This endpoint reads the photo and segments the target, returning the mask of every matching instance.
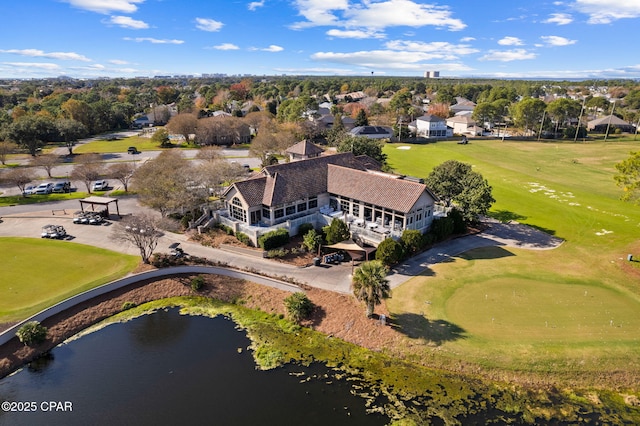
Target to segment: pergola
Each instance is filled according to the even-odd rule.
[[[352,273],[353,275],[354,260],[361,260],[363,257],[367,262],[369,259],[369,255],[377,249],[374,247],[363,247],[359,245],[351,239],[348,239],[341,242],[335,244],[323,246],[327,248],[332,248],[338,250],[343,250],[347,252],[350,256],[352,260]]]
[[[108,217],[110,215],[109,208],[109,204],[115,203],[116,209],[116,214],[121,217],[118,204],[118,199],[114,198],[97,196],[92,196],[79,200],[81,209],[84,213],[84,208],[85,204],[90,205],[91,207],[91,211],[95,211],[95,205],[102,206],[106,208],[107,213]]]

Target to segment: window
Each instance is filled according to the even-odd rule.
[[[286,209],[286,214],[287,216],[295,214],[296,210],[296,206],[287,206]]]
[[[230,215],[237,220],[247,223],[247,217],[246,212],[243,207],[242,203],[238,197],[234,197],[230,206]]]
[[[318,203],[317,198],[313,198],[309,200],[308,204],[308,208],[311,209],[316,208],[318,207]]]
[[[271,213],[269,209],[265,208],[263,208],[262,211],[262,216],[267,219],[270,219],[271,217]]]
[[[302,212],[307,210],[307,203],[305,202],[297,205],[297,212]]]
[[[341,210],[344,211],[348,212],[349,210],[350,203],[349,200],[341,200],[340,202]]]
[[[274,211],[274,216],[276,219],[281,218],[284,216],[284,209],[278,209]]]

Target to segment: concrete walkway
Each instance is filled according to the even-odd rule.
[[[231,267],[243,270],[253,270],[270,277],[291,279],[315,287],[346,294],[350,293],[352,268],[351,264],[298,267],[271,260],[243,255],[201,245],[187,240],[187,235],[166,232],[160,239],[156,252],[169,253],[169,245],[178,241],[187,254],[225,263]],[[137,247],[124,244],[111,238],[114,228],[113,224],[97,226],[72,224],[73,212],[79,209],[78,199],[69,201],[34,205],[0,208],[0,236],[15,236],[39,238],[42,226],[49,224],[63,225],[73,242],[95,246],[131,255],[139,255]],[[560,245],[563,241],[533,228],[516,223],[504,224],[494,221],[487,221],[488,228],[481,234],[462,237],[444,242],[394,268],[389,277],[392,289],[426,270],[432,265],[472,249],[489,246],[502,246],[533,249],[551,249]],[[135,198],[123,197],[119,202],[121,214],[126,215],[149,211],[146,207],[140,206]]]

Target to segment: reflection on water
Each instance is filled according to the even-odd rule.
[[[385,424],[390,420],[382,415],[365,413],[364,400],[350,394],[350,383],[333,379],[321,379],[328,370],[318,364],[309,368],[290,366],[268,371],[257,370],[248,347],[250,343],[244,332],[237,330],[233,322],[221,317],[215,318],[180,316],[176,308],[144,316],[126,323],[113,325],[54,349],[46,359],[0,381],[0,401],[35,402],[35,412],[0,412],[0,425],[97,425],[154,424],[285,425],[289,424],[322,425],[332,424],[367,425]],[[306,377],[296,377],[298,372],[304,372]],[[319,378],[306,381],[309,376]]]

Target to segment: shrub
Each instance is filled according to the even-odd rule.
[[[234,232],[232,228],[226,225],[222,224],[218,224],[217,227],[219,229],[229,235],[234,235]]]
[[[401,238],[401,243],[408,254],[414,254],[421,250],[425,247],[425,237],[420,231],[416,230],[412,230],[408,229],[403,231]]]
[[[121,311],[125,311],[133,308],[137,306],[138,305],[134,302],[130,301],[127,301],[122,304]]]
[[[202,275],[198,275],[198,276],[192,278],[190,282],[190,286],[193,291],[200,291],[203,287],[205,283],[205,279]]]
[[[252,242],[249,236],[241,232],[238,232],[235,236],[240,242],[248,246],[253,246]]]
[[[305,234],[304,233],[303,241],[303,245],[311,252],[316,252],[322,241],[322,235],[318,234],[315,229],[312,229]]]
[[[17,336],[21,342],[25,345],[29,345],[36,344],[40,343],[45,340],[47,332],[47,328],[42,325],[37,321],[30,321],[21,326],[16,333]]]
[[[325,231],[327,245],[335,244],[350,238],[350,233],[348,228],[345,222],[338,218],[334,218],[329,226],[324,227],[322,231]]]
[[[289,252],[287,249],[281,248],[277,249],[268,250],[267,253],[267,258],[282,258],[286,256]]]
[[[285,306],[287,310],[288,314],[293,321],[298,322],[303,319],[308,318],[312,312],[314,308],[314,304],[308,298],[305,293],[300,292],[296,292],[284,299]]]
[[[387,238],[378,245],[376,252],[375,259],[381,261],[385,266],[389,266],[398,263],[402,259],[403,255],[403,250],[402,245],[398,242],[391,238]]]
[[[430,232],[433,236],[435,242],[441,241],[445,239],[453,233],[454,225],[454,220],[448,217],[441,217],[433,220],[430,230]]]
[[[302,223],[298,228],[298,235],[303,236],[304,236],[310,231],[315,229],[312,223]]]
[[[278,247],[280,247],[288,243],[290,238],[289,235],[288,230],[284,228],[281,228],[276,230],[268,232],[264,234],[258,238],[258,243],[259,247],[263,249],[268,251]]]
[[[448,214],[448,218],[449,218],[453,221],[453,225],[452,234],[462,234],[466,232],[467,226],[461,211],[454,207]]]

